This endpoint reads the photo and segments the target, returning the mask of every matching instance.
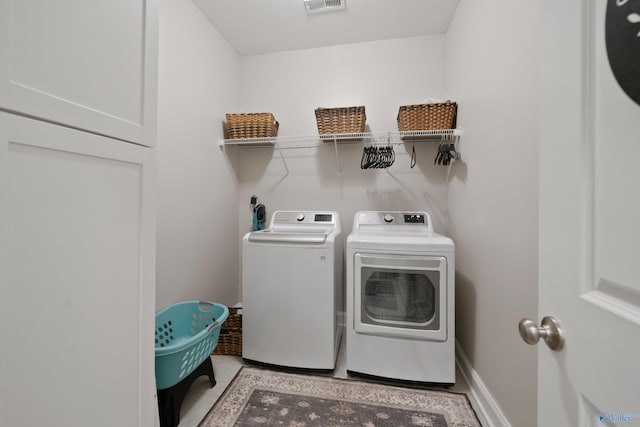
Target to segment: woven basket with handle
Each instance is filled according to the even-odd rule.
[[[397,117],[398,129],[401,131],[426,130],[438,130],[453,129],[456,127],[457,111],[457,103],[449,101],[437,103],[429,103],[413,105],[407,105],[401,106]]]
[[[272,113],[242,113],[238,114],[226,114],[227,130],[229,139],[264,138],[274,137],[277,136],[279,124],[275,119]]]
[[[229,307],[229,316],[223,325],[221,329],[217,345],[213,353],[219,355],[231,355],[242,356],[242,313],[240,308],[235,308]]]
[[[319,135],[353,133],[360,133],[364,132],[366,117],[365,106],[354,106],[352,107],[324,108],[316,108],[315,113]]]

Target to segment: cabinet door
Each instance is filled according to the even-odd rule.
[[[153,337],[155,300],[155,231],[153,197],[154,150],[95,135],[10,114],[0,113],[0,287],[0,334],[2,341],[0,360],[0,425],[5,426],[114,426],[153,426],[155,416],[154,347]]]
[[[157,54],[157,0],[55,0],[0,0],[0,108],[108,136],[149,146],[154,145],[155,129]]]

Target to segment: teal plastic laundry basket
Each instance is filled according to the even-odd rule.
[[[221,304],[199,301],[184,301],[167,307],[156,314],[155,335],[155,363],[156,385],[158,390],[169,388],[181,381],[197,368],[205,359],[211,355],[217,344],[222,325],[229,315],[229,311],[227,307]]]

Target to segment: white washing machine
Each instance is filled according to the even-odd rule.
[[[338,212],[275,211],[267,229],[246,234],[243,239],[242,275],[243,329],[242,355],[245,360],[266,364],[297,368],[320,370],[334,370],[343,328],[338,326],[338,312],[343,306],[343,248],[340,237],[341,229]]]
[[[434,233],[430,216],[424,212],[382,212],[368,211],[355,214],[352,233],[348,237],[346,247],[347,318],[346,337],[346,365],[348,373],[361,374],[393,379],[450,385],[455,384],[454,283],[454,243],[450,238]]]

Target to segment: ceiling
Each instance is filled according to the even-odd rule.
[[[308,14],[302,0],[193,0],[232,47],[241,55],[252,55],[287,50],[303,49],[379,40],[445,33],[460,0],[346,0],[346,9],[324,13]]]

